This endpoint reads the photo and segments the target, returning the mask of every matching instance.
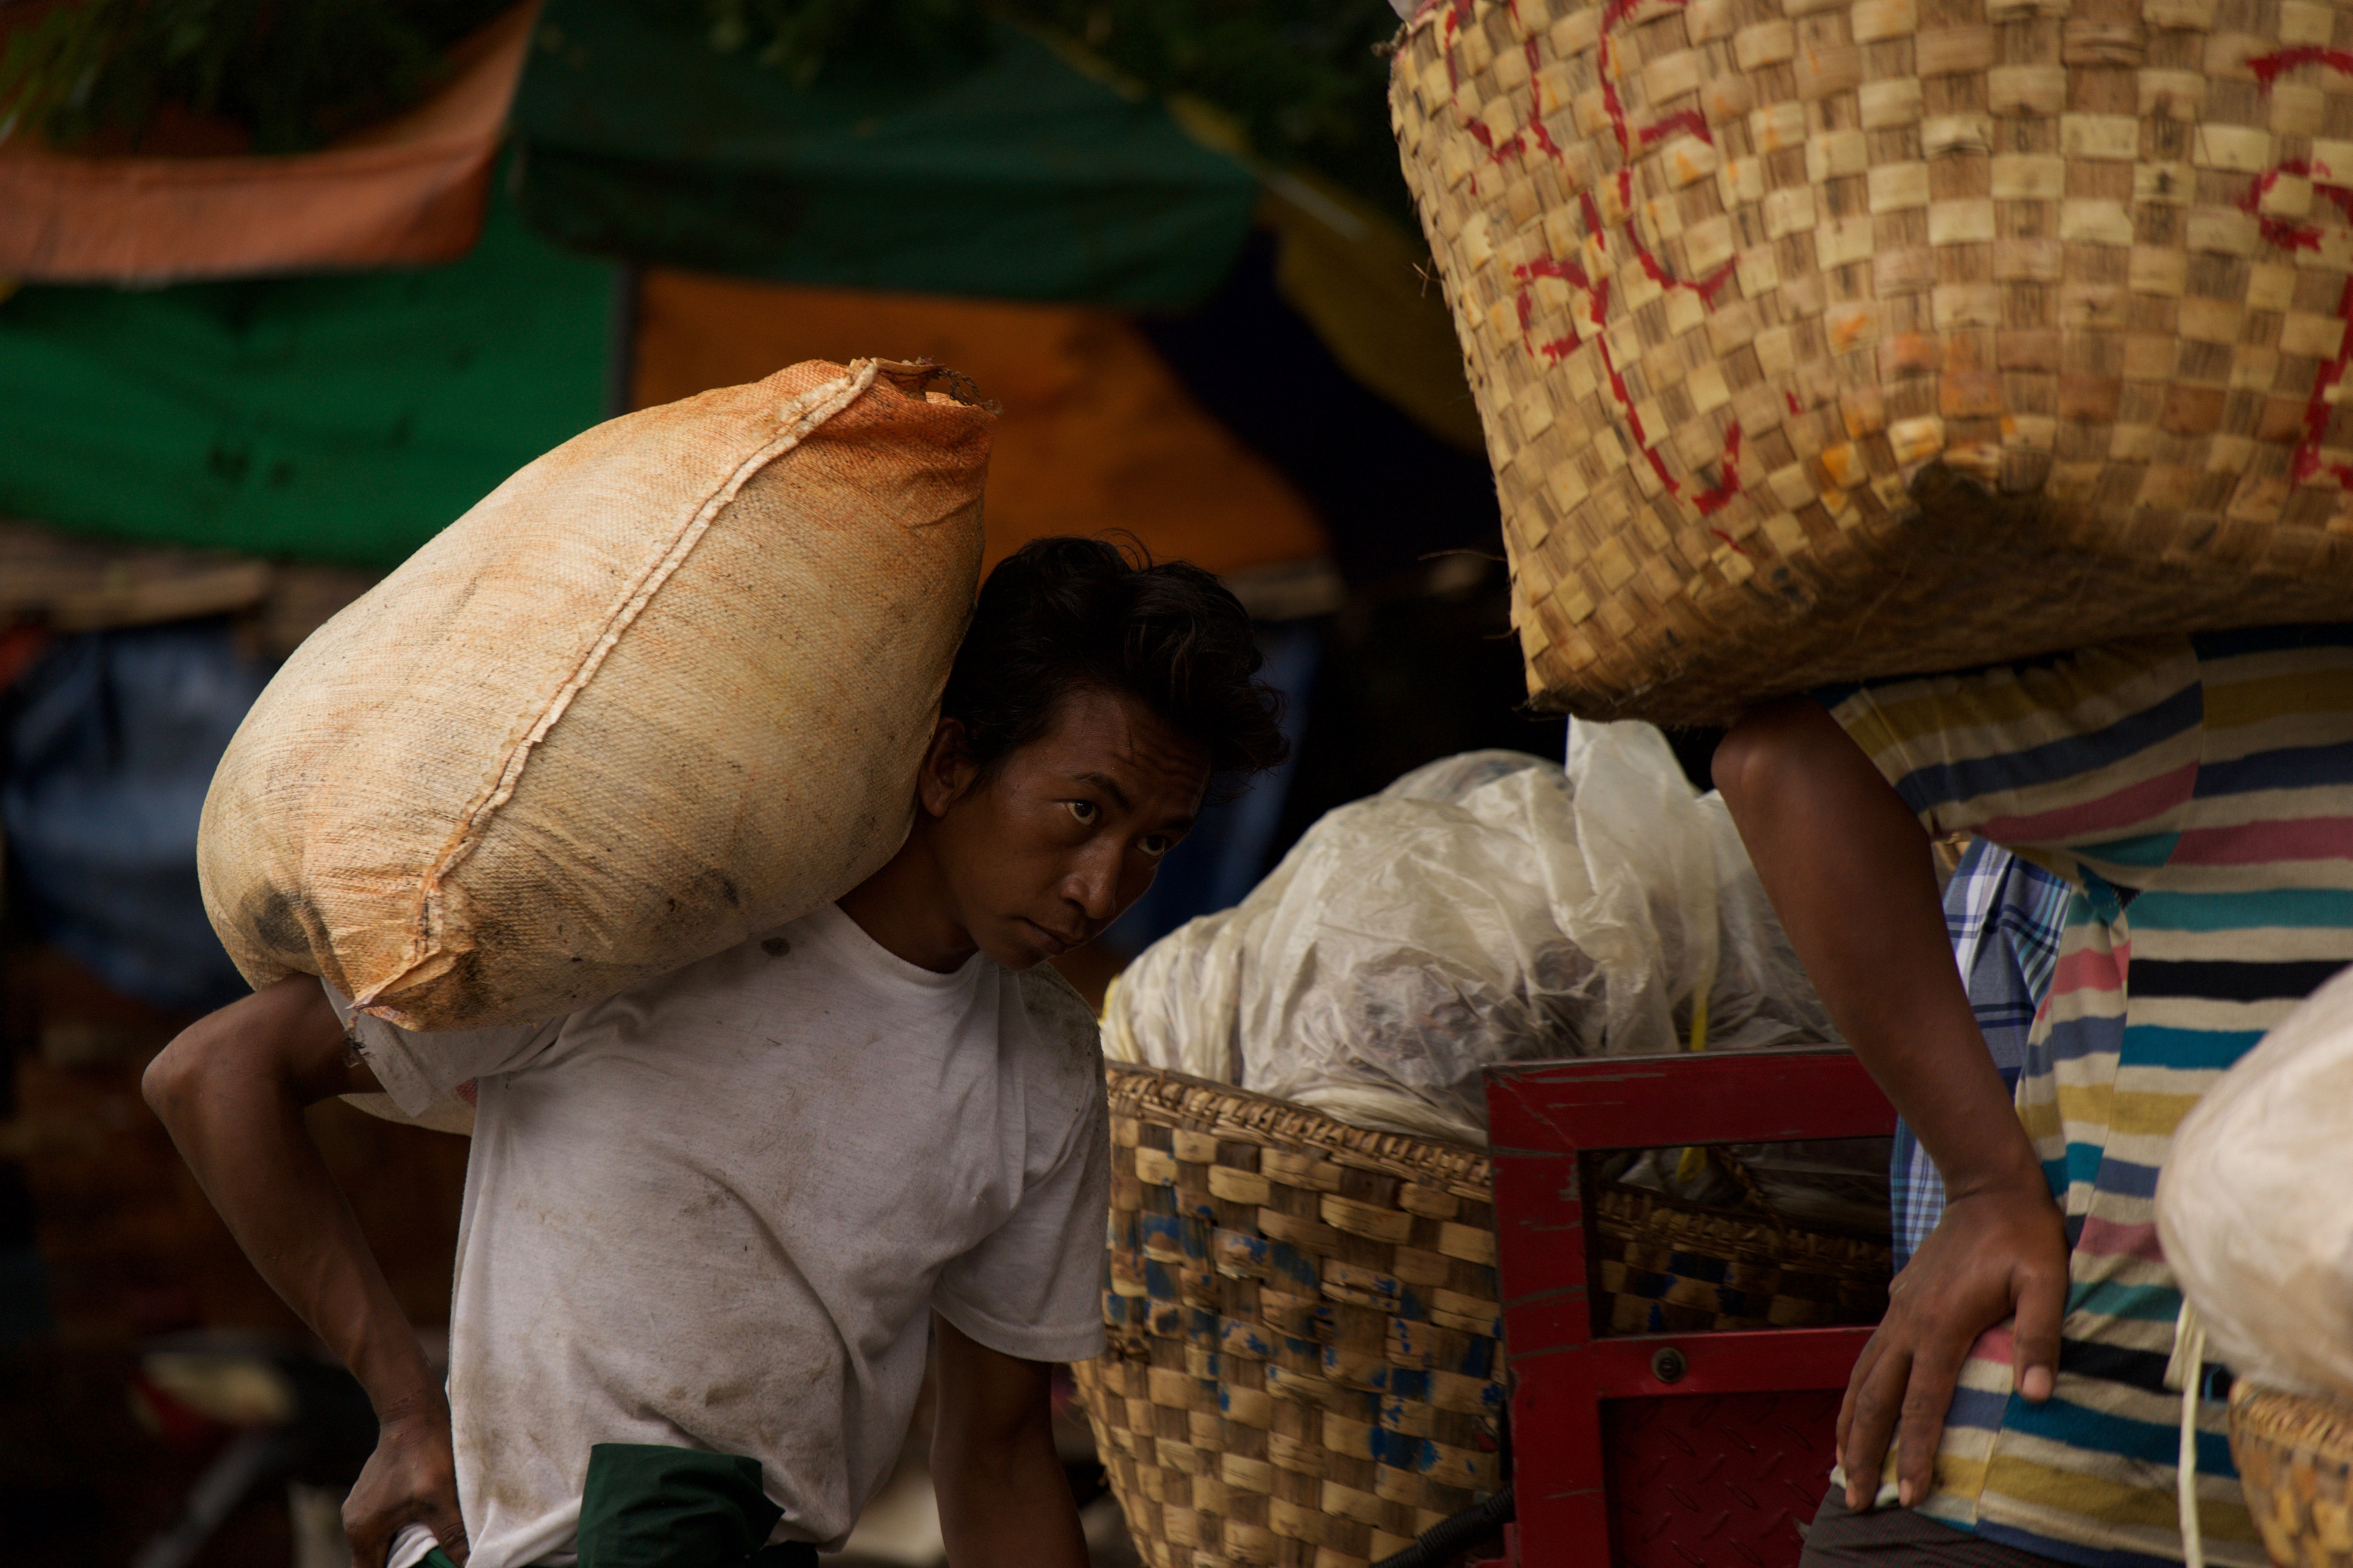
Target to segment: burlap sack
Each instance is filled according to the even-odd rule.
[[[617,419],[585,433],[516,474],[301,647],[250,711],[218,769],[204,810],[198,857],[207,910],[233,958],[257,986],[295,973],[322,973],[370,1011],[408,1028],[435,1030],[553,1017],[779,924],[853,887],[897,850],[912,820],[914,773],[977,587],[990,414],[922,387],[922,368],[863,360],[848,368],[820,362]]]

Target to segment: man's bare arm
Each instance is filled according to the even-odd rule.
[[[952,1568],[1086,1568],[1088,1555],[1069,1485],[1055,1452],[1051,1428],[1050,1364],[1021,1360],[980,1345],[935,1313],[939,1390],[933,1452],[934,1479]]]
[[[317,980],[297,975],[242,999],[193,1024],[159,1054],[145,1072],[143,1091],[206,1194],[257,1269],[357,1377],[368,1393],[380,1423],[379,1444],[344,1510],[356,1563],[373,1568],[384,1562],[393,1533],[408,1521],[423,1522],[460,1562],[464,1555],[445,1397],[346,1201],[322,1159],[301,1114],[308,1105],[338,1093],[376,1091],[375,1075],[349,1056],[344,1034]]]
[[[1715,756],[1715,778],[1788,936],[1838,1026],[1926,1149],[1947,1184],[1947,1215],[1897,1281],[1887,1318],[1858,1363],[1839,1419],[1839,1440],[1851,1507],[1869,1507],[1890,1439],[1900,1435],[1899,1489],[1907,1506],[1926,1492],[1946,1412],[1968,1349],[1984,1331],[2014,1314],[2018,1385],[2028,1399],[2048,1398],[2056,1367],[2068,1267],[2064,1229],[2036,1157],[1982,1037],[1952,958],[1924,828],[1866,755],[1819,704],[1799,699],[1757,710],[1729,732]]]

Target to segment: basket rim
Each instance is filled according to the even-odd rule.
[[[1207,1121],[1220,1138],[1268,1147],[1303,1145],[1329,1153],[1336,1162],[1444,1189],[1460,1197],[1483,1203],[1493,1202],[1493,1169],[1488,1152],[1471,1144],[1356,1127],[1309,1106],[1169,1069],[1108,1060],[1105,1064],[1110,1112],[1175,1127],[1183,1121]]]
[[[2259,1384],[2242,1377],[2236,1381],[2229,1400],[2234,1435],[2257,1438],[2276,1447],[2307,1451],[2339,1465],[2353,1466],[2353,1401],[2337,1395],[2304,1394]]]

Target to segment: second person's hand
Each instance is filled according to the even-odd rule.
[[[1858,1511],[1873,1507],[1891,1440],[1898,1447],[1898,1497],[1905,1507],[1915,1505],[1931,1489],[1936,1454],[1957,1379],[1972,1347],[1986,1331],[2013,1318],[2013,1364],[2018,1390],[2029,1401],[2041,1402],[2053,1390],[2069,1275],[2069,1251],[2062,1215],[2040,1181],[1972,1192],[1950,1200],[1939,1223],[1891,1287],[1888,1313],[1857,1361],[1837,1422],[1837,1452],[1845,1473],[1847,1506]]]

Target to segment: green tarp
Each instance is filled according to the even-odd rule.
[[[515,110],[515,179],[501,178],[481,244],[448,267],[125,290],[34,286],[0,301],[0,513],[78,531],[381,568],[396,563],[522,464],[596,421],[603,408],[612,272],[575,249],[800,282],[903,291],[1172,308],[1198,300],[1222,280],[1247,233],[1258,191],[1249,168],[1187,138],[1156,100],[1124,96],[1021,31],[997,25],[990,57],[963,76],[924,86],[861,79],[853,61],[828,68],[811,89],[650,22],[632,0],[548,0]]]
[[[651,21],[638,0],[547,0],[512,121],[523,162],[520,198],[530,222],[563,244],[637,260],[819,285],[924,293],[1096,303],[1131,309],[1177,308],[1201,300],[1225,277],[1249,228],[1258,182],[1246,166],[1188,138],[1156,100],[1133,98],[1079,70],[1034,37],[997,23],[987,59],[954,79],[914,84],[855,59],[834,62],[806,89],[744,55],[717,55],[697,37]]]
[[[191,285],[144,292],[83,287],[28,287],[0,303],[0,513],[79,531],[379,568],[392,566],[522,465],[602,417],[612,269],[555,249],[526,230],[501,193],[477,250],[458,263],[428,268]]]

